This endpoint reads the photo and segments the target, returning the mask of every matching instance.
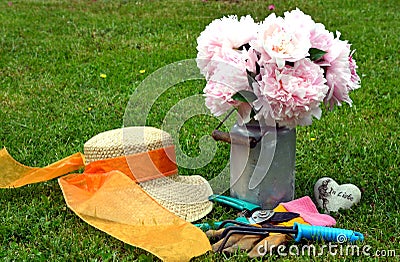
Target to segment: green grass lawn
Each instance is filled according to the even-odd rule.
[[[293,0],[277,1],[203,1],[199,0],[177,1],[77,1],[0,1],[0,147],[6,147],[12,156],[25,165],[42,167],[78,151],[83,152],[83,145],[89,138],[102,131],[121,127],[126,106],[136,87],[154,71],[173,62],[196,57],[196,38],[212,20],[229,14],[250,15],[261,20],[269,14],[268,5],[275,4],[277,15],[297,7],[333,31],[340,30],[343,39],[348,39],[352,44],[362,80],[362,88],[351,93],[353,108],[345,105],[331,112],[324,112],[322,118],[311,126],[297,128],[296,183],[296,198],[307,195],[313,197],[313,184],[323,176],[330,176],[340,183],[353,183],[362,189],[363,195],[360,203],[351,209],[334,214],[338,226],[362,232],[365,236],[365,244],[370,245],[372,254],[375,250],[395,250],[400,256],[399,241],[399,144],[400,99],[399,40],[400,17],[396,0],[297,1]],[[151,261],[156,258],[147,252],[123,243],[88,225],[67,208],[58,183],[54,180],[11,190],[0,189],[0,257],[7,261],[53,261],[70,260],[105,261]],[[150,125],[161,127],[163,117],[176,100],[201,93],[206,81],[196,80],[181,84],[159,99],[146,122]],[[192,118],[184,124],[180,138],[183,150],[189,155],[199,154],[199,141],[191,138],[209,134],[219,122],[214,118],[205,115]],[[181,174],[201,173],[209,179],[220,172],[229,159],[229,146],[218,143],[219,149],[213,162],[199,170],[180,168]],[[233,261],[248,261],[245,253],[239,252],[234,255],[207,254],[194,261],[221,261],[229,258]],[[209,218],[220,219],[235,215],[227,208],[217,206]],[[296,261],[310,261],[310,256],[294,257],[264,257],[265,260]],[[321,256],[312,260],[359,260],[361,257]],[[362,260],[377,258],[362,256]]]

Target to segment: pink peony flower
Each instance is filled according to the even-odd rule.
[[[198,46],[197,45],[198,54],[196,60],[202,74],[206,76],[211,74],[213,72],[209,72],[208,64],[212,59],[217,60],[219,59],[224,60],[231,51],[237,49],[251,40],[255,38],[258,26],[250,16],[241,17],[239,21],[237,16],[230,16],[215,20],[207,26],[205,30],[201,33],[197,40]]]
[[[286,66],[280,69],[277,65],[271,64],[261,71],[262,79],[258,90],[254,90],[259,99],[253,104],[258,111],[257,119],[273,117],[278,124],[294,127],[297,125],[310,125],[312,122],[312,117],[320,118],[321,114],[320,104],[323,100],[327,92],[328,88],[325,84],[326,80],[324,78],[323,71],[319,66],[307,59],[303,59],[294,63],[294,67]],[[264,110],[267,109],[266,103],[270,105],[270,110]]]
[[[327,52],[330,48],[331,47],[334,40],[334,37],[333,33],[326,30],[324,25],[319,23],[317,23],[311,33],[310,37],[312,48],[316,48]],[[321,66],[329,66],[329,62],[326,61],[322,59],[323,60],[317,63]]]
[[[241,90],[250,90],[247,77],[246,66],[244,59],[240,56],[236,59],[228,60],[230,59],[211,60],[210,64],[213,68],[213,74],[209,78],[211,81],[222,84],[237,92]]]
[[[230,68],[236,70],[241,69],[244,73],[245,67],[244,69],[245,58],[242,50],[237,50],[229,49],[225,49],[221,49],[219,54],[214,56],[210,59],[201,59],[197,58],[196,60],[198,67],[200,63],[206,64],[205,70],[202,75],[205,75],[206,80],[209,80],[214,74],[218,67],[220,71],[224,68]]]
[[[349,96],[349,92],[360,87],[360,78],[356,72],[357,66],[347,41],[340,40],[340,32],[336,33],[336,39],[333,33],[325,29],[323,24],[315,23],[312,18],[298,9],[284,13],[284,17],[278,17],[274,14],[269,15],[262,23],[258,24],[249,16],[238,18],[234,15],[215,20],[203,31],[197,40],[198,44],[197,48],[198,52],[196,61],[201,73],[206,76],[207,84],[204,90],[206,105],[214,115],[220,116],[233,107],[238,108],[238,123],[250,121],[252,109],[256,111],[255,119],[263,121],[273,126],[277,123],[284,126],[293,127],[297,125],[310,125],[314,117],[319,119],[321,115],[320,103],[324,102],[332,108],[345,102],[351,105],[352,101]],[[253,91],[257,100],[247,102],[237,101],[231,98],[241,90]],[[327,52],[312,62],[309,57],[310,47]],[[247,71],[252,72],[255,79],[249,83]]]
[[[293,32],[300,31],[305,34],[308,35],[313,31],[316,25],[316,24],[311,17],[311,16],[305,14],[300,10],[297,7],[296,9],[289,12],[288,11],[284,13],[284,18],[286,25],[286,29],[288,28]]]
[[[251,46],[247,52],[243,52],[243,54],[242,58],[245,63],[245,66],[248,71],[256,73],[256,65],[258,62],[258,57],[257,53],[252,46]]]
[[[353,50],[350,55],[349,58],[349,63],[351,75],[351,84],[349,84],[349,88],[350,90],[354,90],[360,88],[360,84],[361,80],[356,71],[356,70],[358,67],[354,58],[353,57],[355,50]]]
[[[295,62],[309,55],[307,51],[311,48],[310,35],[310,31],[296,30],[296,26],[289,24],[290,18],[287,23],[282,17],[278,17],[274,14],[270,14],[260,25],[260,29],[257,36],[257,39],[250,42],[254,49],[261,54],[260,63],[276,63],[279,68],[283,68],[286,61]],[[307,16],[302,18],[307,20]],[[295,23],[300,23],[303,21],[298,21]]]
[[[245,66],[244,61],[238,61],[239,66],[235,66],[235,64],[231,63],[216,62],[216,66],[213,74],[208,81],[206,86],[203,91],[206,97],[206,105],[214,115],[218,116],[223,114],[233,106],[238,107],[240,106],[244,108],[246,103],[237,101],[231,98],[233,95],[242,90],[251,90],[248,83],[247,74],[245,70]]]
[[[275,9],[275,6],[272,4],[268,6],[268,9],[271,11]]]
[[[205,103],[207,107],[215,116],[219,116],[223,114],[227,111],[234,106],[239,106],[240,102],[236,101],[231,98],[237,91],[228,86],[227,85],[210,80],[207,83],[203,91],[205,96]]]
[[[339,39],[341,33],[337,32],[337,36],[334,40],[331,47],[329,48],[328,53],[324,55],[324,59],[329,62],[330,66],[326,67],[326,73],[327,85],[329,86],[329,90],[327,95],[325,99],[325,103],[329,105],[331,109],[336,105],[340,106],[344,102],[348,103],[351,107],[352,101],[349,95],[349,91],[353,89],[356,85],[352,80],[353,76],[351,71],[350,58],[350,47],[347,42]]]

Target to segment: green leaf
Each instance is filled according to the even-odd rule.
[[[256,74],[246,69],[248,82],[251,89],[253,89],[253,83],[257,82],[255,78],[256,76]]]
[[[247,90],[243,90],[236,93],[232,96],[232,99],[239,101],[244,102],[250,103],[256,100],[257,98],[257,96],[252,92]]]
[[[316,48],[310,48],[309,50],[310,58],[312,61],[316,61],[324,56],[327,52]]]

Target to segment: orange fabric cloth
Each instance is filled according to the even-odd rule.
[[[188,261],[193,257],[201,255],[212,249],[205,234],[199,229],[188,222],[178,217],[161,206],[144,191],[135,181],[143,181],[177,173],[175,160],[165,159],[169,156],[168,151],[174,148],[165,148],[165,150],[157,150],[151,151],[147,154],[130,155],[127,160],[132,163],[133,170],[132,174],[124,157],[120,158],[98,161],[89,164],[83,174],[72,174],[62,177],[58,181],[68,207],[86,222],[95,227],[126,243],[145,249],[165,261]],[[78,153],[65,158],[44,168],[35,168],[24,166],[12,158],[4,148],[0,153],[0,188],[11,188],[44,181],[58,177],[84,167],[84,158],[82,154]]]
[[[0,188],[9,188],[25,186],[25,185],[30,184],[46,181],[77,170],[84,167],[84,157],[81,153],[77,153],[58,161],[43,168],[35,168],[26,166],[21,164],[14,159],[10,156],[4,147],[0,152]]]

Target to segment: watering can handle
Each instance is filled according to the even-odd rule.
[[[231,143],[231,138],[229,133],[227,132],[220,131],[216,129],[212,132],[212,136],[214,140],[218,141],[222,141],[227,143]]]
[[[212,132],[212,136],[214,140],[226,142],[232,144],[232,143],[237,144],[243,145],[250,146],[250,148],[254,148],[257,144],[259,141],[255,140],[257,139],[253,137],[248,137],[237,135],[231,134],[227,132],[220,131],[216,129]]]
[[[223,132],[218,130],[222,125],[229,117],[235,110],[236,109],[232,109],[225,117],[221,122],[211,134],[214,140],[218,141],[222,141],[231,144],[237,144],[241,145],[250,146],[250,148],[254,148],[261,139],[259,140],[253,137],[248,137],[237,135],[231,134],[227,132]]]

